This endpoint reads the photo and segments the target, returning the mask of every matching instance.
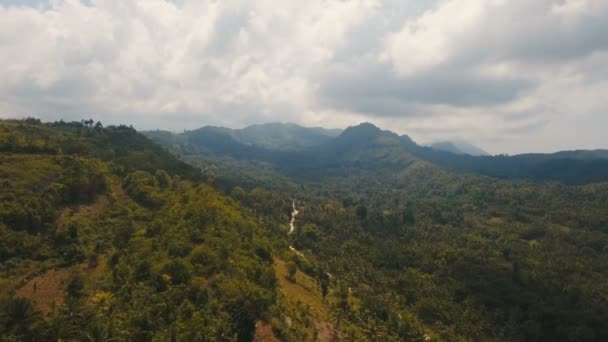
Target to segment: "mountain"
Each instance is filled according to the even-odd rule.
[[[240,130],[232,130],[232,136],[242,143],[269,149],[286,150],[299,150],[319,145],[330,140],[340,134],[342,130],[331,130],[318,127],[304,127],[290,123],[268,123],[248,126]]]
[[[408,166],[414,161],[423,161],[451,171],[478,174],[507,179],[525,179],[537,181],[558,181],[570,184],[584,184],[608,180],[608,150],[586,151],[567,151],[550,154],[527,154],[512,156],[471,155],[462,151],[476,151],[474,147],[463,144],[456,145],[452,143],[440,145],[445,150],[419,145],[406,135],[400,136],[392,132],[382,130],[368,122],[348,128],[335,137],[329,137],[323,142],[296,150],[274,149],[257,144],[245,143],[234,135],[231,130],[215,127],[205,127],[180,134],[172,134],[164,132],[145,132],[149,137],[173,151],[186,157],[205,154],[214,158],[227,157],[240,160],[264,162],[285,174],[298,174],[308,176],[319,173],[315,171],[330,167],[335,171],[341,167],[343,172],[352,167],[379,171],[386,170],[394,170]]]
[[[209,151],[218,149],[221,153],[226,153],[230,146],[242,145],[241,149],[263,149],[281,151],[292,151],[301,150],[321,145],[340,134],[341,130],[331,130],[318,127],[305,127],[289,123],[269,123],[267,124],[252,125],[241,129],[232,129],[212,126],[208,126],[178,134],[173,134],[166,131],[148,131],[143,133],[155,140],[161,142],[166,146],[172,146],[176,144],[189,145],[194,149],[206,146]]]
[[[585,184],[604,181],[608,181],[608,150],[582,151],[566,151],[549,154],[525,154],[510,156],[506,155],[488,156],[473,156],[465,154],[455,154],[451,152],[440,151],[429,147],[417,146],[412,148],[412,153],[419,157],[448,170],[460,172],[472,173],[506,179],[522,179],[538,181],[557,181],[569,184]]]
[[[299,158],[308,163],[320,162],[326,165],[341,166],[355,165],[362,167],[397,166],[403,166],[411,162],[414,158],[408,151],[406,147],[402,144],[401,139],[397,134],[389,131],[384,131],[369,123],[364,123],[359,125],[349,127],[342,132],[339,136],[319,146],[298,154]]]
[[[456,154],[466,154],[458,148],[451,142],[446,141],[444,142],[437,142],[429,145],[429,147],[433,148],[433,149]]]
[[[467,154],[473,156],[489,156],[489,154],[483,150],[471,144],[461,141],[456,142],[446,141],[441,142],[437,142],[430,145],[429,146],[434,149],[452,153],[457,154]]]

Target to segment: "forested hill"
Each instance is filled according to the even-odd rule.
[[[558,181],[570,184],[585,184],[596,182],[608,181],[608,150],[558,152],[553,154],[527,154],[511,156],[502,155],[496,156],[482,155],[478,156],[419,145],[406,135],[401,136],[389,131],[384,131],[369,123],[365,123],[348,128],[335,137],[326,134],[323,139],[307,140],[295,145],[291,140],[281,140],[280,136],[289,136],[289,129],[282,133],[284,126],[273,126],[274,144],[247,144],[240,140],[228,129],[213,127],[207,127],[179,134],[162,131],[144,132],[147,136],[184,157],[203,155],[232,158],[236,160],[259,161],[272,164],[275,168],[284,170],[288,173],[306,168],[306,173],[315,169],[324,168],[330,163],[334,166],[347,168],[355,164],[379,171],[407,166],[412,159],[425,161],[451,171],[477,174],[506,179],[519,179],[539,181]],[[281,141],[288,146],[292,147],[288,150],[275,148],[281,145]],[[263,134],[256,139],[263,142]],[[307,129],[298,127],[302,131]]]
[[[182,162],[128,126],[106,127],[92,121],[43,123],[33,119],[0,121],[0,340],[5,341],[188,341],[251,340],[262,326],[284,340],[300,340],[315,332],[304,308],[296,307],[279,295],[273,255],[288,251],[285,230],[275,222],[288,223],[291,201],[273,205],[278,219],[262,226],[249,210],[203,181],[199,170]]]
[[[100,122],[95,123],[91,120],[79,122],[65,122],[43,123],[35,119],[26,120],[8,120],[0,121],[0,152],[19,154],[40,155],[56,155],[92,158],[111,163],[115,171],[122,173],[138,170],[152,172],[161,169],[176,175],[193,180],[200,180],[201,176],[200,172],[192,166],[178,160],[164,148],[152,142],[131,127],[125,126],[111,126],[104,128]]]
[[[491,156],[474,156],[463,154],[456,154],[431,148],[419,146],[411,146],[411,151],[418,156],[447,169],[453,171],[473,173],[507,179],[522,179],[538,181],[558,181],[569,184],[584,184],[608,181],[608,150],[592,150],[566,151],[549,154],[525,154],[510,156],[505,155]]]
[[[271,123],[267,124],[260,124],[248,126],[239,130],[231,130],[233,135],[241,142],[245,144],[258,146],[271,149],[288,150],[296,150],[314,146],[330,140],[340,134],[342,130],[330,129],[326,129],[319,127],[303,127],[295,124],[285,123]]]

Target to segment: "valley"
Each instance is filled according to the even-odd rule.
[[[604,166],[604,151],[565,152],[552,155],[500,157],[450,155],[417,145],[409,139],[364,123],[319,139],[317,128],[308,135],[307,128],[271,126],[275,133],[271,143],[250,133],[247,145],[237,133],[223,134],[221,129],[203,130],[189,137],[156,132],[142,134],[129,127],[76,122],[45,123],[35,120],[8,120],[0,123],[1,222],[0,334],[6,340],[79,340],[95,336],[101,340],[188,340],[291,341],[299,340],[392,341],[551,341],[560,340],[593,341],[606,339],[608,262],[608,185],[599,171],[585,172],[590,165]],[[493,177],[475,168],[485,163],[498,168],[503,162],[522,173]],[[535,171],[556,164],[555,173],[539,178],[520,167],[523,159]],[[283,140],[290,142],[289,150],[272,148]]]

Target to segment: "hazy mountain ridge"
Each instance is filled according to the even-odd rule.
[[[340,134],[343,130],[335,129],[327,129],[319,127],[304,127],[296,124],[288,123],[270,123],[268,124],[259,124],[248,126],[239,130],[233,130],[233,135],[239,141],[243,143],[270,149],[287,150],[298,150],[316,146],[330,140]]]
[[[275,149],[252,144],[246,144],[234,137],[230,130],[216,127],[205,127],[179,134],[167,135],[166,133],[144,132],[153,139],[182,155],[195,155],[199,153],[210,153],[217,156],[227,156],[241,160],[258,160],[271,163],[278,168],[290,170],[301,169],[312,170],[330,166],[337,167],[356,167],[380,171],[385,168],[396,170],[400,167],[405,167],[414,161],[426,161],[448,170],[481,174],[493,177],[542,181],[552,180],[575,184],[581,184],[608,180],[608,150],[594,150],[564,151],[551,154],[524,154],[512,156],[501,155],[495,156],[484,155],[480,156],[464,153],[455,145],[451,144],[453,152],[419,145],[406,135],[401,136],[390,131],[382,130],[370,123],[363,123],[346,129],[334,137],[325,136],[326,141],[317,141],[315,146],[309,143],[307,147],[293,150]],[[276,133],[274,142],[278,143],[284,134]],[[274,126],[274,130],[279,130],[290,125]],[[298,126],[298,130],[315,130]],[[250,139],[259,141],[263,139]]]
[[[490,154],[478,147],[466,142],[460,141],[443,141],[430,144],[429,147],[439,150],[450,152],[456,154],[467,154],[473,156],[489,156]]]
[[[206,126],[181,133],[173,133],[166,131],[144,131],[143,133],[160,141],[163,141],[165,145],[170,143],[193,144],[198,144],[213,138],[218,144],[220,139],[224,139],[223,144],[229,145],[233,145],[237,143],[254,148],[283,151],[288,151],[301,150],[320,145],[334,138],[343,131],[339,129],[327,129],[319,127],[304,127],[296,124],[288,123],[269,123],[261,124],[251,125],[241,129],[235,129],[213,126]]]

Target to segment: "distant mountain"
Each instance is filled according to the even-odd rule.
[[[333,164],[349,165],[354,164],[367,166],[367,168],[378,166],[377,163],[384,165],[401,166],[406,165],[417,158],[411,154],[401,139],[410,139],[406,136],[402,137],[390,131],[382,130],[370,123],[363,123],[358,125],[349,127],[338,136],[322,145],[309,151],[314,153],[318,156],[327,161],[333,161]]]
[[[473,156],[490,156],[487,152],[469,143],[462,141],[443,141],[433,143],[429,146],[434,149],[453,153],[458,154],[467,154]]]
[[[453,171],[478,174],[505,179],[525,179],[537,181],[558,181],[570,184],[583,184],[608,180],[608,150],[582,151],[567,151],[550,154],[526,154],[513,156],[501,155],[497,156],[477,155],[485,152],[471,145],[446,143],[433,147],[419,145],[406,135],[400,136],[390,131],[382,130],[370,123],[363,123],[346,129],[336,136],[338,132],[287,124],[274,124],[254,126],[241,131],[209,126],[179,134],[174,134],[158,131],[145,133],[152,139],[183,156],[205,155],[210,159],[228,157],[236,160],[264,162],[286,175],[313,176],[350,174],[359,171],[396,172],[403,170],[414,162],[423,162]]]
[[[414,155],[431,162],[446,169],[454,171],[480,174],[492,177],[508,179],[525,179],[537,181],[558,181],[570,184],[583,184],[608,180],[608,150],[594,150],[566,151],[549,154],[524,154],[511,156],[507,155],[487,156],[474,156],[466,154],[457,154],[422,146],[414,146],[411,150]]]
[[[339,135],[342,131],[338,129],[331,130],[318,127],[305,127],[290,123],[270,123],[264,124],[252,125],[239,130],[231,130],[231,135],[240,142],[246,144],[270,149],[287,150],[298,150],[320,145]]]
[[[455,146],[452,142],[446,141],[444,142],[438,142],[430,144],[429,147],[430,147],[436,150],[448,152],[456,154],[466,154],[463,152]]]
[[[339,135],[343,131],[338,129],[326,129],[319,127],[305,127],[291,123],[268,123],[248,126],[242,129],[233,129],[221,127],[208,126],[178,134],[173,134],[166,131],[148,131],[143,133],[159,141],[162,141],[165,145],[184,144],[206,145],[212,149],[216,149],[215,144],[220,144],[223,150],[234,144],[271,150],[286,151],[302,150],[321,145]]]

